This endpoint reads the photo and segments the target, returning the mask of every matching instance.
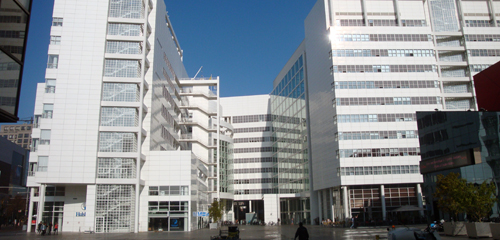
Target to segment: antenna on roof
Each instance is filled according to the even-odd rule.
[[[202,69],[203,67],[202,65],[200,68],[193,78],[193,79],[196,78],[196,77]]]

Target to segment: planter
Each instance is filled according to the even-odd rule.
[[[209,225],[209,229],[217,229],[218,227],[218,223],[210,223]]]
[[[445,234],[450,236],[463,235],[467,235],[467,231],[464,222],[444,222],[443,226]]]
[[[494,239],[500,239],[500,224],[496,223],[490,223],[490,228],[491,234],[493,238]]]
[[[482,222],[475,222],[471,223],[466,223],[467,234],[469,238],[489,237],[492,237],[492,234],[490,228],[490,223]]]

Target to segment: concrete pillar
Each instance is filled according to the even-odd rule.
[[[249,200],[249,213],[253,212],[252,211],[252,202],[253,201]]]
[[[322,213],[323,211],[322,202],[322,198],[321,194],[322,192],[320,189],[318,192],[318,202],[319,210],[318,208],[319,212],[318,211],[319,215],[319,223],[321,226],[321,222],[323,217]]]
[[[334,216],[335,216],[334,212],[334,208],[333,195],[331,187],[329,190],[330,205],[331,211],[331,216],[330,218],[333,222],[335,218]]]
[[[416,186],[417,194],[418,207],[421,208],[423,208],[423,200],[422,202],[423,197],[421,189],[421,184],[417,184]],[[424,211],[422,210],[420,211],[419,212],[421,217],[425,216],[424,215]]]
[[[33,201],[35,188],[30,188],[30,198],[28,211],[27,228],[27,232],[31,232],[32,221],[33,209]]]
[[[385,221],[387,218],[386,206],[385,197],[385,192],[384,185],[380,185],[380,197],[382,206],[382,210],[383,220]]]
[[[46,184],[41,184],[39,190],[39,198],[37,214],[37,221],[36,219],[37,226],[42,220],[44,207],[45,199],[45,194]]]
[[[343,194],[344,210],[344,214],[345,214],[344,218],[350,218],[351,217],[350,208],[349,197],[349,193],[347,187],[348,186],[342,186]],[[342,219],[344,220],[346,219]]]

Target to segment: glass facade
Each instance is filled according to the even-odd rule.
[[[129,232],[133,231],[134,227],[135,190],[133,185],[97,185],[96,204],[95,232]]]
[[[18,106],[23,66],[24,64],[24,55],[26,47],[26,40],[29,22],[31,6],[31,1],[23,1],[5,0],[0,2],[0,9],[3,9],[0,13],[0,122],[16,122],[17,118]]]
[[[459,31],[460,27],[456,8],[455,1],[451,0],[433,0],[429,2],[431,10],[432,17],[431,18],[433,30],[435,32]]]
[[[500,112],[417,112],[417,121],[419,130],[422,159],[420,169],[424,176],[423,193],[433,219],[442,219],[449,220],[451,217],[439,211],[436,201],[432,198],[436,187],[437,176],[441,174],[446,175],[452,172],[460,174],[461,178],[466,179],[468,182],[480,184],[485,181],[492,183],[499,187],[500,181]],[[498,203],[493,206],[491,217],[499,217]],[[434,164],[436,161],[445,162],[447,167]],[[464,216],[459,216],[462,220]]]
[[[273,177],[278,180],[274,184],[279,194],[300,193],[304,193],[309,191],[309,161],[306,116],[305,72],[304,61],[304,57],[300,56],[282,79],[275,87],[271,94],[271,105],[273,132],[273,157],[278,160],[272,167],[277,170],[273,172]],[[281,219],[284,223],[289,222],[289,223],[301,221],[307,224],[311,222],[310,217],[310,208],[308,199],[292,198],[294,199],[281,199],[280,210],[281,208]],[[287,141],[293,139],[298,141]],[[284,131],[277,131],[280,129]]]

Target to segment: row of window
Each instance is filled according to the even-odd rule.
[[[31,126],[12,126],[6,125],[4,126],[3,127],[3,131],[4,133],[17,131],[22,130],[22,131],[27,130],[31,130]]]
[[[344,49],[340,50],[330,50],[330,57],[435,57],[434,50],[428,49]]]
[[[233,153],[243,153],[262,152],[280,152],[297,153],[302,151],[298,149],[283,148],[267,147],[256,147],[254,148],[237,148],[233,149]]]
[[[370,131],[348,132],[338,132],[336,135],[336,140],[359,140],[380,139],[395,139],[414,138],[418,138],[418,131],[414,130],[404,130],[402,131]]]
[[[369,122],[397,122],[416,121],[416,114],[414,113],[402,113],[400,114],[361,114],[341,115],[337,115],[336,119],[337,119],[339,123],[346,123]]]
[[[436,65],[334,65],[330,68],[332,73],[363,73],[367,72],[371,73],[390,72],[436,72]]]
[[[97,178],[106,179],[130,179],[136,177],[136,168],[135,159],[129,158],[98,158],[97,171]]]
[[[391,41],[412,42],[423,42],[432,41],[432,35],[428,34],[339,34],[334,36],[332,40],[335,41],[388,41],[393,42]]]
[[[484,57],[493,57],[500,56],[500,49],[470,49],[472,50],[468,50],[470,56],[477,57],[477,56]]]
[[[237,169],[233,169],[232,172],[234,174],[238,174],[257,173],[277,173],[278,171],[278,169],[274,167],[269,167],[271,168],[253,168]],[[306,169],[290,169],[280,168],[280,172],[283,173],[283,172],[292,173],[305,173],[303,172],[308,170]]]
[[[233,180],[233,183],[236,184],[247,184],[264,183],[277,183],[277,179],[273,178],[256,178],[252,179],[237,179]]]
[[[300,118],[275,115],[269,114],[261,114],[259,115],[252,115],[238,116],[234,116],[232,120],[233,123],[239,123],[260,122],[268,122],[275,121],[285,123],[293,123],[297,124],[301,122]]]
[[[162,213],[167,214],[170,212],[184,212],[189,211],[189,202],[187,201],[158,201],[160,202],[154,201],[149,201],[148,204],[148,208],[149,214],[158,214]]]
[[[420,173],[419,169],[419,165],[397,165],[393,166],[381,166],[359,167],[340,167],[340,175],[343,176],[366,175],[377,175],[400,174],[416,174]]]
[[[234,195],[239,195],[256,194],[275,194],[277,193],[277,189],[244,189],[240,190],[234,190]],[[283,194],[283,191],[282,192]]]
[[[480,72],[490,67],[492,65],[486,64],[473,64],[475,65],[470,65],[470,68],[471,72]]]
[[[4,97],[0,96],[0,106],[15,106],[16,102],[17,102],[17,98],[13,97]]]
[[[395,88],[439,88],[439,84],[438,81],[334,81],[335,89],[375,89],[390,88],[388,89]]]
[[[5,63],[0,63],[0,71],[5,71],[16,70],[20,70],[20,65],[14,62],[3,62]]]
[[[234,143],[243,143],[260,142],[274,142],[276,139],[273,137],[254,137],[250,138],[234,138]]]
[[[0,23],[21,23],[21,19],[22,20],[21,16],[11,16],[4,15],[0,16]]]
[[[420,155],[420,148],[372,148],[370,149],[343,149],[337,150],[337,158],[351,158],[372,157],[381,157],[404,156],[416,156]]]
[[[369,19],[367,25],[370,26],[398,26],[398,24],[397,20],[391,19]],[[336,20],[336,25],[339,26],[365,26],[365,21],[362,19],[338,19],[340,20]],[[401,26],[406,27],[422,27],[427,26],[425,20],[401,20]]]
[[[500,35],[488,34],[483,35],[479,34],[472,34],[470,35],[465,35],[465,40],[468,41],[488,42],[499,42],[500,40]]]
[[[341,106],[347,106],[352,105],[350,106],[363,105],[418,105],[437,104],[441,104],[441,100],[440,97],[373,97],[369,98],[338,98],[334,100],[334,104]]]
[[[465,23],[466,27],[494,27],[494,23],[488,20],[465,20]]]
[[[189,195],[189,187],[187,186],[149,186],[149,195],[152,196],[174,196],[185,195]]]
[[[277,161],[275,157],[264,157],[262,158],[239,158],[233,159],[233,163],[235,164],[242,163],[258,163],[273,162],[277,162]]]
[[[25,35],[25,31],[18,31],[4,30],[0,30],[0,38],[23,38],[24,40]]]
[[[0,88],[17,88],[18,86],[18,79],[0,79]]]
[[[109,7],[109,17],[120,18],[140,19],[144,17],[144,5],[143,0],[122,0],[120,1],[111,1]]]
[[[235,128],[233,132],[236,133],[241,133],[258,132],[267,132],[271,131],[271,127],[251,127],[249,128]]]

